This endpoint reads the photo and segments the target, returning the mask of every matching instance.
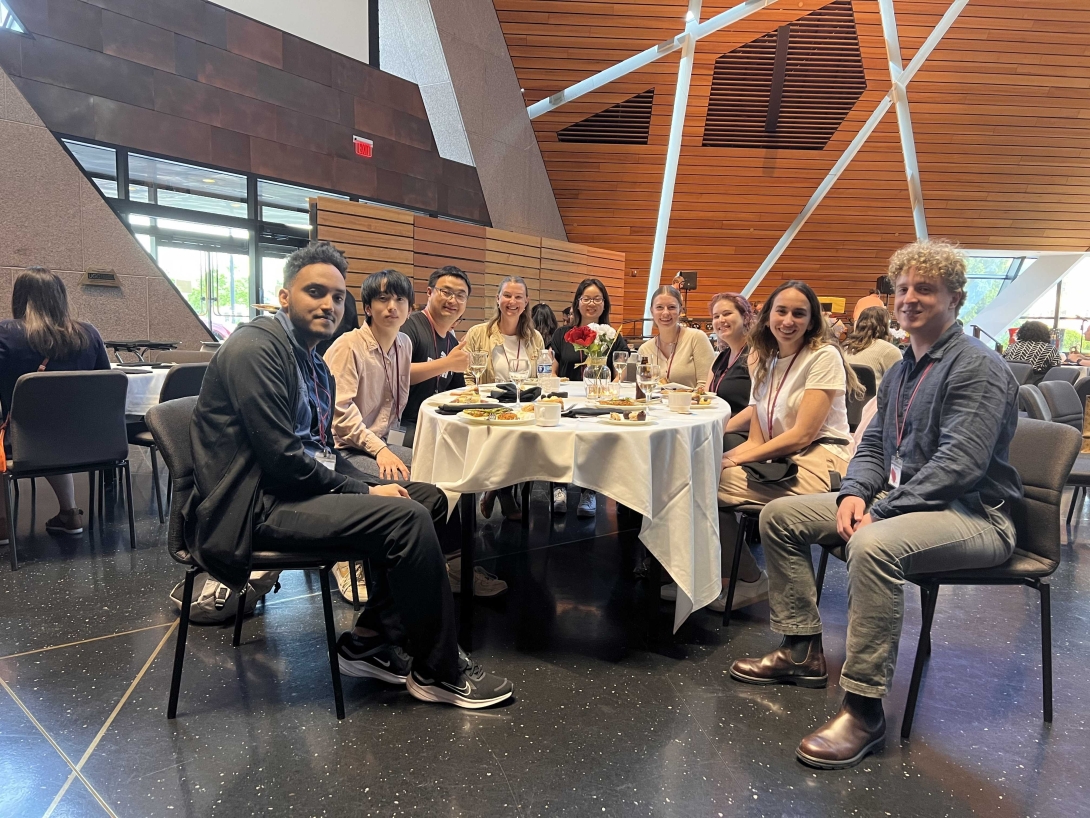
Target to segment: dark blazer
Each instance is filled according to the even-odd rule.
[[[299,375],[291,340],[277,319],[265,315],[235,329],[210,361],[193,416],[190,434],[194,468],[194,490],[183,510],[186,544],[197,563],[216,579],[240,592],[250,576],[254,516],[262,517],[275,499],[298,499],[335,492],[366,493],[369,481],[338,454],[336,471],[328,469],[306,453],[294,429],[295,404],[299,397]],[[332,440],[331,414],[326,421],[326,438]]]

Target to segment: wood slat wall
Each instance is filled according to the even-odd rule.
[[[1084,0],[973,0],[908,87],[929,232],[979,249],[1086,250],[1090,242],[1090,5]],[[715,61],[719,56],[827,5],[829,0],[780,2],[698,43],[663,275],[667,281],[680,269],[698,269],[701,283],[690,303],[703,304],[714,291],[741,288],[777,242],[891,85],[876,0],[852,0],[867,89],[823,150],[704,148],[702,141]],[[569,239],[623,252],[638,278],[627,278],[626,318],[637,318],[642,310],[663,171],[678,58],[674,54],[533,121]],[[894,249],[915,238],[894,112],[890,112],[758,290],[758,299],[787,277],[811,280],[824,294],[844,296],[850,305],[873,286]],[[528,105],[681,31],[686,0],[552,0],[494,0]],[[655,88],[649,143],[645,146],[561,143],[555,132],[651,87]],[[898,0],[896,7],[903,61],[907,63],[948,7],[948,0]],[[703,20],[736,4],[735,0],[704,2]]]
[[[427,280],[433,270],[451,264],[468,272],[473,290],[458,331],[488,319],[493,313],[497,289],[502,279],[516,274],[526,281],[532,305],[544,300],[558,313],[570,304],[576,286],[584,277],[598,277],[608,288],[618,324],[624,306],[625,258],[623,253],[457,222],[426,217],[392,208],[321,197],[311,202],[311,218],[316,239],[330,241],[340,248],[349,260],[348,285],[356,297],[365,276],[390,266],[412,276],[418,305],[425,303]]]

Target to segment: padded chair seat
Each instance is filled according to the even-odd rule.
[[[1077,457],[1076,462],[1072,468],[1067,481],[1067,485],[1090,486],[1090,454],[1084,454],[1080,453]]]
[[[155,441],[150,431],[142,431],[130,436],[129,442],[136,445],[149,446],[155,446]]]
[[[1050,575],[1058,568],[1058,563],[1016,548],[1011,558],[1004,564],[989,568],[973,569],[908,576],[908,580],[917,583],[938,581],[946,583],[953,582],[985,582],[998,579],[1012,579],[1019,580],[1025,577],[1042,578]]]

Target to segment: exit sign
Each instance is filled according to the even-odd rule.
[[[373,141],[359,136],[353,135],[353,143],[355,154],[365,158],[371,158],[373,154]]]

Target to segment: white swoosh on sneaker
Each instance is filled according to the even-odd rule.
[[[446,686],[453,691],[463,696],[468,696],[471,692],[471,687],[468,681],[463,684],[463,687],[456,687],[452,685],[448,684]]]
[[[390,668],[391,662],[383,660],[377,657],[372,657],[375,662],[385,667]]]

